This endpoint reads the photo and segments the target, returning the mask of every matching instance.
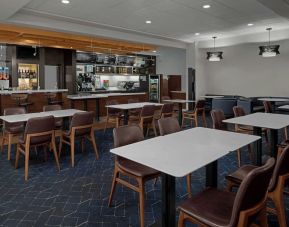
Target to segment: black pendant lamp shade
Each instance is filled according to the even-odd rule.
[[[223,57],[222,55],[224,53],[220,51],[215,51],[215,39],[218,37],[213,36],[215,37],[211,37],[214,39],[214,51],[211,52],[207,52],[207,59],[210,61],[219,61],[224,58]]]
[[[268,28],[266,29],[269,33],[269,40],[268,45],[263,46],[259,46],[259,55],[262,55],[262,57],[274,57],[279,54],[280,54],[279,49],[280,45],[271,45],[270,42],[270,32],[272,29],[273,28]]]

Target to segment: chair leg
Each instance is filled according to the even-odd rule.
[[[18,168],[19,157],[20,157],[19,145],[17,145],[16,152],[15,166],[15,170],[16,169]]]
[[[61,153],[62,149],[62,145],[63,141],[62,142],[63,139],[61,135],[59,145],[59,150],[58,157],[60,158]]]
[[[144,224],[144,210],[145,194],[145,188],[144,183],[142,179],[138,179],[137,181],[138,181],[140,191],[139,192],[139,198],[140,214],[140,226],[142,227],[146,226]]]
[[[250,160],[253,161],[254,159],[254,155],[252,151],[252,146],[250,143],[248,146],[248,151]]]
[[[238,165],[240,168],[241,164],[241,150],[239,149],[237,151],[237,155]]]
[[[70,143],[71,157],[71,166],[74,167],[75,157],[75,143],[74,138],[70,137]]]
[[[267,145],[270,146],[268,135],[268,130],[266,130],[268,129],[264,130],[264,134]]]
[[[191,182],[191,174],[188,174],[186,177],[187,184],[187,188],[188,198],[191,198],[192,197]]]
[[[198,127],[199,123],[198,125],[198,115],[195,115],[194,119],[195,121],[195,127]]]
[[[155,125],[154,121],[152,124],[152,125],[155,136],[156,138],[158,136]]]
[[[95,139],[93,131],[92,132],[90,136],[90,140],[93,146],[94,151],[96,156],[96,159],[99,159],[99,154],[97,148]]]
[[[112,182],[112,185],[110,194],[109,199],[108,206],[111,206],[112,201],[113,197],[117,182],[116,180],[119,176],[119,173],[117,167],[115,167],[114,174]]]
[[[184,213],[181,211],[180,210],[178,222],[178,227],[183,227],[184,225],[184,219],[185,221]]]
[[[280,227],[286,227],[286,217],[284,204],[284,200],[283,193],[275,193],[273,192],[270,197],[273,201],[275,206],[279,224]]]
[[[289,139],[288,138],[288,127],[285,127],[284,130],[285,140]]]
[[[185,127],[184,126],[185,119],[183,115],[182,120],[181,128]]]
[[[57,152],[55,141],[55,139],[53,139],[52,142],[52,148],[55,160],[57,167],[58,173],[60,170],[60,166],[58,157]]]
[[[28,145],[29,146],[25,146],[25,181],[29,180],[28,179],[29,160],[30,150],[30,146]]]
[[[8,136],[8,153],[7,160],[10,160],[11,158],[11,148],[13,135],[9,133]]]
[[[264,227],[268,227],[268,223],[267,216],[266,207],[264,207],[260,212],[259,216],[260,226]]]
[[[107,127],[109,119],[108,115],[106,118],[106,120],[105,127],[103,133],[105,134]]]

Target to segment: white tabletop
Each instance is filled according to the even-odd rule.
[[[38,117],[51,116],[51,115],[55,117],[68,117],[72,116],[76,113],[80,112],[84,112],[85,111],[74,109],[63,109],[65,110],[60,110],[41,112],[34,113],[20,114],[14,115],[0,116],[0,119],[7,122],[12,123],[21,122],[25,122],[29,120],[27,119]]]
[[[223,120],[223,122],[250,126],[257,127],[267,128],[272,129],[280,129],[285,127],[289,125],[289,115],[280,114],[266,113],[261,113],[257,113],[249,114],[245,116],[238,117],[225,120]]]
[[[283,105],[281,106],[277,107],[280,109],[282,109],[289,110],[289,105]]]
[[[200,96],[200,98],[213,98],[211,99],[216,98],[222,98],[225,96],[217,95],[206,95],[204,96]]]
[[[278,102],[289,101],[289,99],[283,98],[273,98],[267,97],[269,98],[258,98],[258,100],[263,101]]]
[[[177,177],[182,177],[216,160],[232,151],[258,140],[261,137],[250,135],[199,127],[198,127],[171,134],[165,136],[161,136],[146,140],[140,142],[117,148],[111,150],[111,152],[122,157],[129,159],[155,169],[167,174]]]
[[[161,100],[164,102],[179,103],[184,103],[197,102],[193,100],[189,100],[177,99],[171,99],[167,100]]]
[[[112,108],[125,110],[132,109],[142,108],[143,106],[148,105],[162,106],[164,104],[159,103],[147,102],[140,102],[138,103],[121,104],[111,105],[106,105],[107,108]]]

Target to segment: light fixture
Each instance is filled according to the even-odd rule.
[[[151,20],[146,20],[146,24],[151,24],[152,23]]]
[[[263,46],[259,46],[259,51],[260,49],[259,55],[262,55],[262,57],[273,57],[279,54],[280,54],[279,49],[280,45],[271,45],[270,40],[270,33],[272,29],[273,28],[267,28],[266,30],[268,31],[269,35],[269,40],[268,45]]]
[[[223,52],[219,51],[215,51],[215,40],[217,37],[215,36],[211,38],[215,39],[214,40],[214,51],[212,52],[207,52],[207,59],[210,61],[219,61],[224,58],[222,56]]]
[[[203,5],[202,7],[205,9],[207,9],[211,7],[210,5]]]
[[[62,0],[61,2],[64,4],[69,4],[71,2],[68,0]]]
[[[154,50],[151,52],[155,53],[158,51]]]
[[[199,36],[201,34],[199,33],[195,33],[196,36]]]
[[[248,23],[247,26],[253,26],[255,24],[251,23]]]
[[[37,49],[36,45],[31,47],[35,48],[34,49],[33,57],[34,55],[34,58],[37,54]]]

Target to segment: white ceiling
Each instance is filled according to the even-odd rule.
[[[288,0],[70,0],[71,3],[67,5],[62,4],[60,0],[23,0],[19,2],[27,3],[24,7],[21,5],[15,6],[15,0],[5,0],[5,6],[1,3],[0,11],[7,11],[4,7],[17,7],[9,14],[5,13],[7,22],[26,23],[19,20],[21,14],[27,17],[31,14],[41,17],[47,17],[48,15],[56,20],[64,20],[73,22],[77,21],[92,26],[105,28],[111,30],[121,31],[161,38],[187,42],[193,42],[196,38],[201,39],[207,39],[214,35],[221,37],[235,36],[257,32],[264,31],[266,27],[271,26],[274,30],[289,28],[289,21],[283,9],[289,9],[289,5],[285,3]],[[211,4],[211,9],[205,9],[201,7],[205,4]],[[145,20],[151,20],[153,24],[146,24]],[[247,23],[254,23],[254,27],[248,27]],[[198,38],[194,34],[197,32],[202,33]],[[37,26],[45,26],[45,24],[41,25],[38,22]],[[29,21],[32,25],[34,21]]]

